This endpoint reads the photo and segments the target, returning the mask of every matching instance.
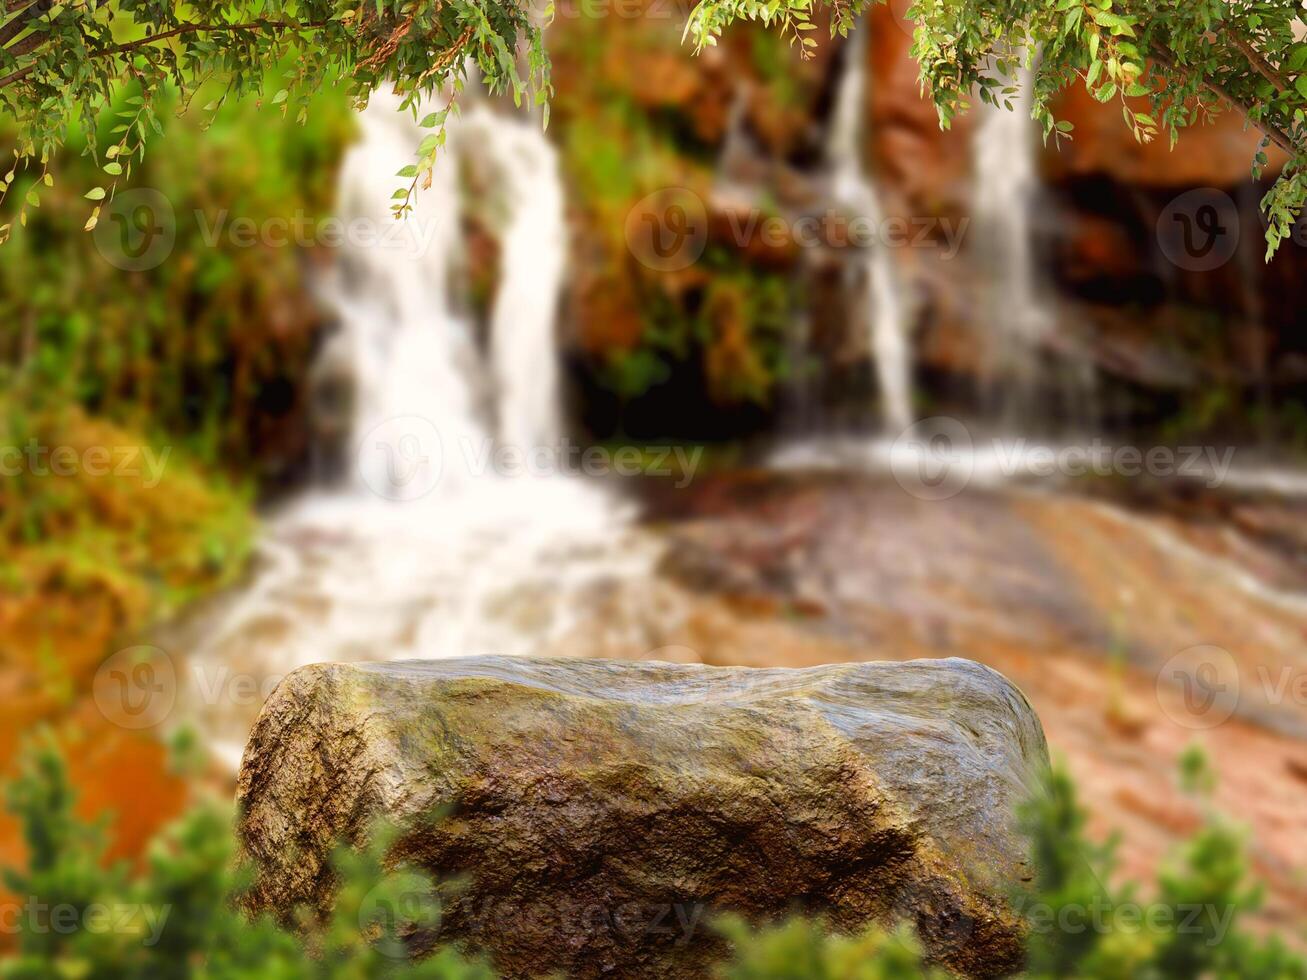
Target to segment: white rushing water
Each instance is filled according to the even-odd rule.
[[[999,96],[1000,105],[989,105],[976,98],[977,125],[972,139],[971,252],[980,279],[979,330],[983,332],[989,408],[1007,430],[1026,431],[1039,406],[1039,398],[1055,391],[1061,414],[1073,424],[1095,423],[1093,368],[1088,358],[1076,357],[1050,365],[1046,356],[1057,331],[1068,327],[1058,323],[1050,293],[1040,277],[1035,249],[1035,220],[1042,185],[1037,161],[1040,147],[1038,125],[1032,118],[1034,77],[1032,70],[1021,66],[1012,80],[999,79],[1015,91]]]
[[[882,398],[884,428],[898,433],[912,423],[911,392],[912,362],[910,340],[912,310],[888,249],[877,234],[866,248],[863,264],[859,272],[865,291],[864,306],[868,332]],[[882,229],[885,215],[874,182],[863,160],[863,149],[867,114],[865,95],[867,88],[866,23],[860,22],[849,35],[843,54],[844,61],[836,95],[827,148],[835,199],[875,229]]]
[[[463,136],[477,140],[479,152],[485,154],[493,171],[493,185],[505,198],[506,215],[501,232],[500,279],[494,301],[491,328],[491,357],[498,418],[497,435],[506,444],[523,447],[557,445],[564,435],[554,327],[567,250],[563,193],[556,154],[534,121],[526,119],[507,120],[480,106],[463,121]]]
[[[341,328],[323,356],[341,362],[353,385],[352,436],[362,439],[390,420],[409,417],[430,420],[439,427],[442,444],[457,445],[484,439],[490,433],[477,416],[475,390],[466,380],[475,376],[477,356],[469,322],[454,313],[451,301],[451,263],[460,234],[458,174],[453,158],[457,150],[458,128],[451,127],[451,151],[433,171],[432,186],[417,195],[411,216],[398,224],[390,214],[398,161],[412,160],[420,133],[408,115],[397,111],[398,98],[379,90],[361,117],[362,138],[344,159],[339,180],[339,217],[350,227],[380,230],[376,234],[347,236],[334,281],[327,288],[330,303],[339,314]],[[355,477],[361,488],[388,487],[389,496],[400,498],[418,493],[431,481],[428,474],[399,486],[390,473],[392,450],[360,453]],[[451,484],[468,476],[457,467],[457,459],[447,462],[441,480]],[[394,450],[407,451],[410,443],[398,440]],[[412,438],[427,434],[419,426]]]
[[[1036,281],[1032,239],[1032,214],[1038,188],[1036,128],[1031,118],[1032,73],[1023,67],[1013,82],[1016,92],[999,100],[1012,106],[986,104],[977,97],[977,124],[973,139],[972,247],[982,286],[982,302],[979,307],[985,339],[986,370],[991,406],[1007,425],[1019,424],[1035,403],[1042,365],[1041,351],[1055,322]]]
[[[536,122],[476,104],[449,126],[449,152],[438,161],[432,186],[419,194],[414,212],[397,232],[389,210],[398,168],[411,161],[422,132],[380,92],[362,116],[363,136],[343,164],[338,198],[341,219],[395,236],[392,248],[358,240],[344,246],[328,295],[340,315],[340,330],[322,354],[331,374],[348,376],[355,391],[349,422],[349,476],[339,485],[317,488],[268,521],[250,583],[191,629],[191,713],[221,757],[235,766],[260,699],[230,697],[230,678],[251,677],[264,693],[289,670],[313,662],[531,653],[562,644],[617,581],[647,574],[659,555],[652,542],[630,529],[625,509],[604,490],[555,470],[562,430],[560,382],[554,332],[566,252],[563,197],[556,156]],[[501,244],[499,284],[489,319],[488,355],[482,355],[470,322],[455,312],[451,276],[462,247],[458,160],[489,168],[498,197],[486,203]],[[532,454],[545,465],[521,465]],[[503,459],[519,461],[507,473]]]

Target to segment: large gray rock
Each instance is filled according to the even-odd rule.
[[[330,901],[329,849],[341,838],[358,841],[375,813],[405,820],[445,804],[448,813],[435,827],[406,836],[401,849],[439,876],[461,875],[467,887],[444,906],[438,927],[416,939],[419,946],[449,939],[488,953],[508,976],[701,977],[724,946],[708,923],[716,913],[736,912],[761,921],[796,911],[820,913],[841,929],[905,918],[915,923],[932,958],[960,972],[981,977],[1009,972],[1020,964],[1021,931],[1003,896],[1030,872],[1013,826],[1013,806],[1033,789],[1047,758],[1042,728],[1024,696],[997,672],[965,660],[846,664],[801,670],[730,668],[609,661],[472,658],[385,664],[312,666],[294,672],[269,699],[253,731],[239,776],[240,838],[258,872],[249,907],[283,913],[300,901],[324,908]]]

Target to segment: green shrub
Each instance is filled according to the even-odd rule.
[[[341,848],[335,863],[342,886],[332,914],[323,922],[299,915],[300,932],[264,917],[251,921],[237,908],[243,877],[234,868],[230,812],[213,801],[200,802],[150,846],[137,874],[122,862],[106,863],[104,827],[79,820],[73,813],[74,796],[60,751],[45,737],[25,751],[22,770],[9,789],[8,806],[21,823],[27,853],[25,869],[6,872],[4,887],[16,897],[0,923],[7,932],[17,927],[17,950],[0,960],[0,976],[6,980],[102,980],[228,980],[314,978],[321,980],[360,980],[393,976],[409,980],[490,980],[489,968],[447,949],[417,963],[396,958],[394,950],[408,924],[403,921],[372,924],[369,909],[404,909],[403,900],[419,883],[434,887],[414,868],[388,866],[383,860],[394,833],[380,827],[362,851]]]
[[[378,977],[489,980],[491,969],[448,948],[418,962],[406,958],[406,936],[426,924],[426,909],[406,907],[415,894],[436,895],[436,885],[418,869],[385,860],[397,831],[378,826],[364,849],[341,848],[334,861],[340,886],[333,911],[322,921],[300,913],[293,930],[264,917],[250,922],[238,908],[242,877],[234,871],[229,813],[213,802],[201,803],[150,847],[138,871],[105,862],[103,830],[74,818],[71,788],[58,749],[46,738],[26,750],[22,772],[9,789],[9,805],[23,826],[27,848],[26,869],[7,873],[5,884],[23,903],[15,953],[0,959],[1,978],[195,978],[199,980],[312,977],[334,980]],[[1257,891],[1248,885],[1240,835],[1214,814],[1159,875],[1151,895],[1139,899],[1133,885],[1111,886],[1113,844],[1095,846],[1085,835],[1085,816],[1068,775],[1056,770],[1021,815],[1039,873],[1013,904],[1029,922],[1028,977],[1081,977],[1108,980],[1194,980],[1211,977],[1292,980],[1307,977],[1307,965],[1278,938],[1259,939],[1242,926],[1239,915],[1257,907]],[[888,980],[946,975],[926,963],[913,936],[904,926],[871,928],[855,936],[833,934],[818,921],[795,919],[757,932],[738,919],[717,923],[736,951],[717,971],[722,980]],[[1185,782],[1198,794],[1211,780],[1200,755],[1183,759]],[[140,910],[123,928],[105,928],[92,909]],[[51,929],[56,908],[77,928]]]
[[[876,926],[856,936],[833,935],[815,920],[795,918],[778,927],[756,932],[742,921],[734,920],[721,924],[737,951],[735,959],[723,965],[719,973],[723,980],[906,980],[919,978],[942,980],[948,975],[926,965],[918,945],[909,931],[901,929],[892,933]]]

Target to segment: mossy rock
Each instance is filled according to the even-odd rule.
[[[1013,807],[1036,787],[1048,755],[1040,723],[1023,695],[997,672],[963,659],[849,664],[798,670],[495,657],[361,665],[316,665],[295,671],[269,699],[251,735],[239,777],[241,845],[258,870],[248,907],[283,914],[300,902],[324,909],[331,901],[330,852],[339,839],[359,841],[378,814],[404,823],[442,809],[443,819],[405,834],[399,850],[440,879],[461,878],[464,887],[444,902],[438,924],[410,938],[418,949],[449,940],[488,953],[505,976],[702,977],[727,947],[711,926],[713,916],[732,912],[761,923],[798,911],[822,915],[837,929],[905,919],[916,925],[930,958],[968,976],[1000,975],[1020,967],[1022,931],[1004,896],[1031,873],[1014,822]]]

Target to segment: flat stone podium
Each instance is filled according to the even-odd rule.
[[[708,667],[667,663],[490,658],[304,667],[290,675],[267,702],[248,742],[239,778],[239,834],[245,858],[257,867],[248,908],[284,915],[298,903],[324,909],[331,902],[330,852],[339,840],[359,842],[378,814],[404,823],[441,809],[443,818],[405,833],[400,850],[439,879],[459,877],[466,887],[441,905],[438,924],[409,938],[417,951],[445,941],[486,954],[505,976],[702,978],[728,947],[712,926],[713,916],[730,913],[765,922],[796,912],[822,915],[835,929],[908,920],[933,960],[967,976],[993,976],[1020,968],[1023,930],[1005,901],[1012,887],[1032,874],[1014,824],[1014,807],[1035,789],[1048,757],[1041,725],[1022,693],[998,673],[962,659],[843,664],[799,670]]]

